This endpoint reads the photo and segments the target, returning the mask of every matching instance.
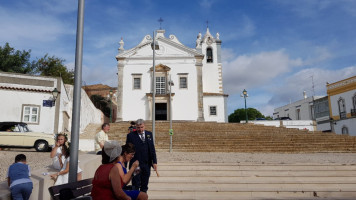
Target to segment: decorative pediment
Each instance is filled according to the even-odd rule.
[[[171,70],[171,68],[165,65],[161,64],[157,65],[156,66],[156,70],[155,68],[156,72],[166,72]],[[152,68],[151,66],[150,71],[153,71],[153,67]]]
[[[198,57],[203,57],[204,55],[196,50],[188,47],[182,44],[174,35],[170,35],[169,38],[164,37],[161,33],[160,35],[156,36],[156,40],[161,48],[156,50],[156,56],[162,58],[167,57],[169,58],[174,57],[178,58],[180,57],[184,58],[191,57],[191,58]],[[120,52],[116,57],[117,60],[122,59],[152,59],[152,47],[151,49],[152,38],[150,35],[146,35],[140,43],[135,47],[131,49]]]

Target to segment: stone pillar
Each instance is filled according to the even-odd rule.
[[[203,57],[196,57],[196,61],[197,77],[197,88],[198,106],[198,116],[197,121],[205,121],[204,116],[203,96],[203,89],[202,72],[202,68],[203,66],[202,61]]]
[[[123,71],[124,67],[123,60],[118,60],[118,66],[117,64],[118,72],[118,80],[117,97],[117,113],[116,122],[123,121],[122,115],[123,93]]]

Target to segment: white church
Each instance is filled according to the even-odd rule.
[[[221,53],[221,42],[218,32],[214,38],[207,27],[206,35],[199,33],[197,37],[195,49],[187,47],[181,43],[175,35],[169,35],[169,37],[165,37],[165,30],[158,30],[155,36],[155,40],[159,47],[155,51],[155,74],[156,82],[155,109],[155,119],[164,121],[172,119],[172,120],[197,121],[206,121],[227,122],[227,101],[228,95],[223,92],[222,68]],[[151,47],[153,40],[152,35],[146,35],[143,39],[136,47],[126,50],[124,48],[124,42],[121,38],[118,56],[116,55],[118,72],[118,96],[117,121],[126,121],[135,120],[139,118],[146,120],[152,120],[153,72],[153,51]]]

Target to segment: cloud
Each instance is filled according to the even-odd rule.
[[[282,84],[276,85],[274,87],[270,87],[269,91],[275,95],[270,99],[268,103],[272,105],[279,105],[288,104],[290,100],[293,102],[302,99],[303,91],[307,91],[307,96],[311,96],[314,94],[317,96],[326,96],[326,82],[333,83],[356,75],[356,66],[347,67],[335,70],[331,70],[318,68],[310,68],[301,70],[294,74],[290,76],[285,77],[285,79],[281,80]]]
[[[0,20],[0,27],[7,27],[0,30],[0,36],[1,40],[6,41],[11,41],[24,42],[28,41],[28,43],[41,42],[54,41],[60,37],[67,34],[73,33],[67,31],[74,29],[63,23],[57,18],[50,15],[44,15],[40,13],[35,13],[30,10],[18,12],[10,11],[4,9],[0,7],[0,19],[7,19],[5,20]]]
[[[224,41],[236,40],[250,37],[254,36],[256,33],[256,27],[253,21],[246,15],[244,15],[240,17],[235,21],[232,22],[235,23],[228,26],[232,28],[228,32],[224,33],[223,37]]]
[[[204,9],[210,9],[212,5],[215,1],[216,0],[201,0],[199,3],[203,10]]]
[[[280,75],[290,71],[293,67],[301,65],[302,61],[299,59],[290,59],[288,55],[282,50],[277,51],[269,52],[262,52],[257,54],[251,55],[243,55],[239,56],[235,59],[229,62],[223,63],[224,68],[223,71],[224,88],[226,93],[234,93],[239,92],[245,88],[246,89],[267,85],[273,82],[274,78]]]

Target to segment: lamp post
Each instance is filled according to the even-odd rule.
[[[172,107],[171,103],[172,105],[171,96],[171,86],[174,86],[174,82],[172,80],[170,75],[170,80],[168,81],[169,87],[169,112],[170,128],[169,132],[170,138],[170,153],[172,153],[172,138],[173,134],[172,123]]]
[[[242,98],[243,96],[245,103],[245,118],[247,124],[248,122],[247,107],[246,106],[246,99],[248,96],[247,91],[244,89],[241,95]]]
[[[151,43],[151,47],[153,51],[153,78],[152,83],[153,87],[152,100],[152,129],[153,141],[155,144],[155,102],[156,90],[156,86],[155,65],[155,52],[156,48],[157,50],[159,49],[159,45],[158,44],[155,40],[155,31],[153,31],[153,42]]]
[[[112,123],[112,98],[113,92],[110,88],[109,94],[110,106],[110,123]]]

